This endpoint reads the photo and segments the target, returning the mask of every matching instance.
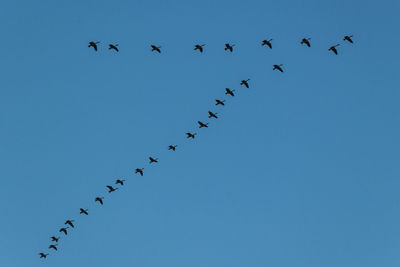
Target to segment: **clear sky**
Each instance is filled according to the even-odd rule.
[[[0,265],[10,267],[63,266],[190,267],[282,267],[353,267],[400,266],[400,185],[399,66],[399,1],[352,0],[256,1],[228,0],[136,1],[54,1],[2,0],[0,4],[0,178]],[[47,251],[51,235],[61,235],[59,250],[43,261],[37,253]],[[65,237],[57,231],[68,218],[75,219],[76,227]],[[126,185],[109,195],[105,187],[119,177],[126,179]],[[205,52],[201,54],[192,50],[195,43],[206,43]],[[101,41],[98,53],[87,47],[89,41]],[[302,37],[311,37],[312,47],[308,48],[299,44]],[[338,57],[327,51],[329,46],[340,43]],[[225,42],[237,44],[232,54],[223,50]],[[354,34],[354,44],[343,43],[342,39],[345,34]],[[120,53],[107,50],[108,43],[119,43]],[[150,52],[150,44],[162,45],[162,54]],[[237,90],[234,98],[224,95],[225,86]],[[272,38],[273,50],[260,45],[265,38]],[[219,120],[208,120],[208,109],[220,114]],[[138,166],[146,168],[143,178],[132,173]],[[239,86],[240,80],[251,78],[249,90]],[[209,129],[197,129],[197,119],[209,123]],[[186,140],[186,131],[199,132],[195,140]],[[226,99],[226,107],[215,107],[215,98]],[[272,70],[273,64],[284,64],[284,74]],[[104,207],[94,203],[95,196],[105,196]],[[79,216],[79,207],[89,208],[89,216]],[[159,157],[159,164],[149,165],[148,156]],[[179,144],[176,153],[166,150],[169,144]]]

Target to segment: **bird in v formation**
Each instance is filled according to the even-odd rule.
[[[68,232],[67,229],[71,228],[75,228],[74,220],[66,220],[64,224],[69,226],[60,228],[59,232],[67,236]],[[51,241],[55,243],[49,245],[48,249],[59,250],[57,248],[60,237],[52,236]],[[88,47],[97,52],[98,50],[99,41],[89,41]],[[311,48],[311,38],[301,38],[300,44]],[[272,38],[266,39],[261,42],[261,46],[266,46],[272,49]],[[328,50],[338,56],[338,50],[337,48],[340,44],[329,46]],[[197,50],[201,53],[203,53],[205,44],[196,44],[194,48],[195,52]],[[343,41],[353,44],[353,35],[344,35]],[[228,51],[233,52],[234,44],[225,43],[224,51]],[[218,119],[219,117],[217,112],[208,111],[208,118]],[[274,64],[273,69],[283,73],[283,64]],[[109,50],[113,50],[119,52],[119,44],[109,44]],[[235,90],[231,90],[230,88],[225,88],[225,95],[235,96]],[[161,53],[161,46],[151,45],[151,51]],[[205,123],[201,121],[197,121],[199,128],[208,128],[209,123]],[[240,81],[240,85],[250,88],[249,83],[250,79]],[[187,132],[186,135],[188,139],[195,139],[197,133]],[[216,99],[216,106],[220,105],[225,107],[225,100]],[[134,170],[136,174],[144,175],[144,168],[138,168]],[[120,188],[115,188],[111,185],[107,185],[108,192],[110,193],[115,191]],[[149,157],[149,164],[158,163],[158,158]],[[114,183],[123,186],[125,181],[124,179],[117,179]],[[94,202],[99,202],[102,206],[104,197],[96,197]],[[79,214],[88,215],[88,209],[79,208],[81,209]],[[176,151],[177,145],[169,145],[167,150]],[[41,252],[39,254],[40,258],[46,258],[50,254]]]

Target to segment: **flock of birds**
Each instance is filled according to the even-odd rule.
[[[74,220],[68,218],[58,232],[67,236],[69,229],[75,229]],[[109,194],[119,189],[118,185],[124,186],[125,180],[123,179],[116,179],[114,183],[116,185],[106,185]],[[51,236],[50,238],[52,242],[47,249],[57,251],[60,238],[60,236]],[[272,39],[266,39],[261,42],[261,46],[266,46],[272,49]],[[307,47],[311,47],[311,38],[303,38],[300,43],[302,45],[306,45]],[[88,47],[93,49],[98,52],[98,46],[99,42],[90,41]],[[218,112],[208,111],[208,119],[218,119]],[[225,88],[225,95],[229,95],[231,97],[235,97],[235,90],[229,88]],[[193,49],[203,53],[205,44],[196,44]],[[87,208],[80,208],[79,215],[84,216],[90,215]],[[104,196],[97,196],[94,200],[95,203],[99,203],[99,205],[103,205]],[[226,43],[224,50],[232,52],[235,45],[233,44]],[[197,132],[187,132],[185,136],[189,139],[195,139]],[[340,44],[336,44],[327,49],[337,55],[338,51],[336,47],[340,46]],[[151,51],[161,53],[161,46],[151,45]],[[225,100],[215,99],[215,106],[225,106]],[[136,168],[134,172],[140,176],[144,176],[144,168]],[[118,44],[109,44],[109,50],[113,50],[119,52]],[[345,35],[343,40],[353,44],[352,35]],[[149,164],[157,164],[159,159],[154,157],[149,157]],[[250,79],[240,81],[240,85],[249,88],[249,83]],[[208,124],[201,121],[197,121],[199,128],[208,128]],[[273,65],[273,70],[277,70],[283,72],[282,64],[278,65]],[[176,151],[178,145],[169,145],[167,150]],[[47,258],[49,253],[40,252],[39,254],[40,258]]]

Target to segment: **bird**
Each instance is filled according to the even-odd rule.
[[[91,43],[90,41],[88,47],[91,48],[89,47],[93,47],[93,48],[96,52],[98,49],[97,43],[98,44],[101,42],[95,42],[91,41]]]
[[[115,183],[115,184],[119,184],[123,186],[125,181],[126,180],[117,179]]]
[[[338,45],[331,46],[328,50],[328,51],[332,51],[333,53],[337,55],[338,53],[337,49],[335,48],[338,46],[340,46],[340,44],[336,44]]]
[[[61,237],[57,237],[53,236],[51,237],[51,241],[58,243],[58,242],[60,238]]]
[[[150,163],[149,161],[150,165],[152,163],[158,163],[158,158],[155,158],[155,159],[151,157],[149,157]]]
[[[88,209],[84,209],[80,208],[80,214],[83,214],[88,215],[88,211],[87,213]]]
[[[113,49],[114,50],[117,52],[119,52],[118,45],[119,44],[112,45],[114,44],[109,44],[109,50]]]
[[[229,50],[231,52],[233,52],[233,47],[236,45],[232,44],[234,45],[230,45],[229,43],[226,43],[225,46],[224,50],[226,51]]]
[[[144,168],[138,168],[135,170],[135,174],[139,173],[142,177],[143,176],[143,172]]]
[[[202,54],[203,50],[203,46],[205,46],[205,44],[199,45],[200,44],[196,44],[194,50],[199,50]]]
[[[223,101],[216,99],[216,104],[214,105],[220,105],[224,106],[225,104],[224,105],[225,100],[221,100]]]
[[[343,40],[346,41],[351,42],[349,43],[353,43],[353,40],[350,38],[354,36],[353,35],[347,36],[349,35],[346,35]]]
[[[192,133],[188,132],[186,133],[187,137],[187,138],[191,138],[194,139],[197,134],[198,133]]]
[[[209,116],[207,117],[209,118],[213,118],[218,119],[218,118],[217,114],[219,113],[214,113],[210,111],[208,111]]]
[[[169,145],[168,150],[170,150],[175,151],[177,146],[179,145]]]
[[[311,38],[303,38],[301,42],[300,43],[300,44],[304,44],[308,46],[308,47],[312,47],[311,46],[310,42]]]
[[[283,64],[279,64],[281,65],[273,65],[273,70],[278,70],[283,73],[283,69],[282,68]]]
[[[161,49],[160,51],[161,46],[158,46],[158,47],[154,45],[151,45],[152,51],[151,49],[152,53],[154,51],[158,51],[156,52],[161,53]]]
[[[249,86],[248,81],[251,79],[246,79],[248,80],[242,80],[240,84],[240,85],[244,85],[245,87],[249,88]]]
[[[99,202],[102,206],[103,205],[103,201],[104,197],[96,197],[95,200],[95,202]]]
[[[225,94],[228,94],[232,96],[232,97],[235,96],[233,92],[236,90],[230,90],[229,88],[225,88],[226,90]]]
[[[74,227],[74,223],[73,225],[74,220],[68,220],[63,224],[68,225],[70,225],[73,229]]]
[[[43,253],[39,253],[41,259],[42,258],[45,258],[50,254],[46,253],[48,254]]]
[[[106,187],[110,190],[108,192],[110,193],[115,191],[119,188],[113,188],[112,186],[108,185]]]
[[[66,228],[62,227],[64,228],[60,228],[59,232],[63,232],[66,236],[67,234],[67,229],[70,227],[64,227]]]
[[[55,249],[53,250],[57,251],[57,245],[59,244],[51,244],[49,247],[49,249]]]
[[[262,46],[263,46],[267,45],[271,50],[272,48],[272,46],[271,41],[274,39],[270,39],[268,40],[263,40],[262,42]]]
[[[204,123],[200,121],[198,121],[199,127],[200,128],[204,128],[202,127],[208,128],[208,123]]]

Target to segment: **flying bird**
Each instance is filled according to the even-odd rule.
[[[169,145],[168,150],[170,150],[175,151],[177,146],[178,145]]]
[[[114,50],[117,52],[119,52],[118,45],[118,44],[113,45],[115,44],[109,44],[109,50],[113,49]]]
[[[39,252],[40,258],[45,258],[50,254],[46,253],[48,254],[40,253]]]
[[[103,205],[103,201],[104,197],[96,197],[95,200],[95,202],[99,202],[102,206]]]
[[[158,158],[155,158],[155,159],[151,157],[149,157],[150,163],[149,161],[150,165],[152,163],[158,163]]]
[[[186,133],[187,137],[187,138],[191,138],[194,139],[197,134],[198,133],[192,133],[188,132]]]
[[[328,50],[328,51],[332,51],[334,54],[338,55],[338,52],[336,48],[338,46],[340,46],[340,44],[336,44],[338,45],[331,46]]]
[[[88,47],[91,48],[89,47],[93,47],[93,48],[96,52],[98,49],[97,43],[98,44],[101,42],[95,42],[91,41],[91,43],[90,41]]]
[[[142,177],[143,176],[143,172],[144,168],[138,168],[135,170],[135,174],[139,173]]]
[[[64,227],[60,229],[59,232],[63,232],[66,236],[67,234],[67,229],[70,227],[65,227],[64,229]]]
[[[151,45],[152,51],[151,49],[152,53],[154,51],[158,51],[156,52],[161,53],[161,49],[160,51],[161,46],[158,46],[158,47],[154,45]]]
[[[80,214],[83,214],[88,215],[88,211],[87,213],[88,209],[84,209],[80,208]]]
[[[125,180],[117,179],[115,183],[116,184],[120,184],[122,187],[124,184]]]
[[[59,241],[60,237],[58,237],[52,236],[51,238],[51,242],[52,241],[57,243]]]
[[[309,47],[311,47],[311,46],[310,42],[311,38],[303,38],[301,42],[300,43],[300,44],[304,44]]]
[[[236,90],[231,90],[228,88],[226,88],[226,90],[225,94],[228,94],[232,96],[232,97],[235,96],[233,92]]]
[[[59,244],[51,244],[49,247],[49,249],[55,249],[53,250],[57,251],[57,245]]]
[[[213,118],[217,119],[218,118],[217,114],[219,113],[214,113],[210,111],[208,111],[209,116],[207,117],[209,118]]]
[[[242,80],[240,84],[240,85],[244,85],[245,87],[249,88],[249,86],[248,81],[251,79],[246,79],[248,80]]]
[[[270,39],[268,40],[263,40],[262,42],[262,46],[263,46],[267,45],[271,50],[272,48],[272,46],[271,41],[274,39]]]
[[[68,220],[63,224],[68,225],[70,225],[73,229],[74,227],[74,223],[73,225],[74,220]]]
[[[230,45],[229,43],[226,43],[225,46],[224,50],[226,51],[229,50],[231,52],[233,52],[233,47],[236,45],[232,44],[234,45]]]
[[[110,190],[108,192],[110,193],[115,191],[119,188],[113,188],[112,186],[108,185],[106,187]]]
[[[347,42],[353,43],[353,40],[351,39],[353,36],[354,35],[347,36],[349,35],[346,35],[343,40],[345,41],[349,41]]]
[[[281,65],[273,65],[273,70],[277,70],[283,73],[283,69],[282,68],[283,64],[279,64]]]
[[[225,100],[221,100],[223,101],[216,99],[216,104],[214,105],[220,105],[224,106],[225,104],[224,105]]]
[[[205,44],[199,45],[200,44],[196,44],[194,50],[199,50],[202,54],[203,50],[203,46],[205,46]]]
[[[200,128],[204,128],[202,127],[208,128],[208,123],[204,123],[200,121],[198,121],[199,127]]]

